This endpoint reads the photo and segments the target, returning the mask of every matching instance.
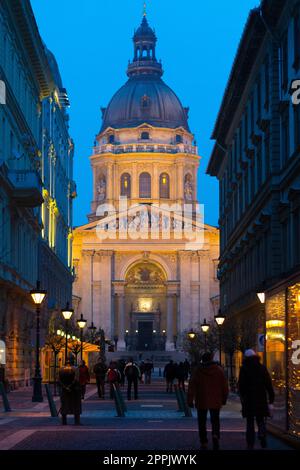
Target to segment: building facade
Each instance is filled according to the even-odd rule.
[[[299,161],[300,125],[300,108],[294,94],[294,80],[299,79],[300,29],[300,2],[291,0],[284,2],[273,0],[263,0],[259,8],[251,10],[235,59],[212,137],[216,142],[208,168],[208,173],[218,178],[220,185],[220,231],[221,247],[219,271],[221,307],[235,323],[245,316],[256,325],[257,333],[265,333],[265,357],[276,391],[276,411],[273,423],[295,435],[300,435],[300,368],[297,356],[297,343],[300,339],[299,317],[300,299],[299,285],[300,267],[299,249],[300,243],[300,165]],[[257,293],[263,294],[260,298],[264,303],[260,304]],[[258,347],[256,340],[252,347]]]
[[[216,268],[218,260],[218,230],[201,222],[197,216],[197,173],[199,158],[188,124],[188,110],[182,106],[177,96],[161,79],[163,72],[161,63],[156,58],[156,37],[145,16],[134,36],[134,57],[127,70],[128,80],[114,96],[103,113],[102,128],[97,136],[91,162],[93,174],[93,202],[88,224],[77,228],[74,232],[73,254],[75,271],[74,294],[78,311],[97,326],[103,328],[108,338],[116,340],[118,351],[164,350],[173,351],[179,348],[183,332],[192,327],[197,328],[205,317],[208,321],[214,314],[213,304],[218,296],[218,282],[216,276]],[[193,232],[190,239],[188,232],[190,228]]]
[[[0,78],[5,97],[0,106],[0,304],[0,330],[1,350],[0,363],[5,366],[5,375],[12,385],[29,384],[34,365],[34,347],[35,313],[29,294],[39,278],[42,288],[47,290],[48,294],[42,313],[42,331],[47,332],[50,309],[62,305],[71,298],[72,280],[70,269],[71,253],[70,249],[72,201],[75,189],[72,180],[73,145],[69,137],[65,98],[60,79],[51,55],[41,40],[29,1],[1,1],[0,10]],[[47,213],[55,213],[55,219]]]

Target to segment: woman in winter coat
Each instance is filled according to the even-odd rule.
[[[81,388],[81,398],[84,399],[86,390],[86,386],[90,381],[90,375],[89,370],[84,360],[82,360],[79,369],[79,380]]]
[[[79,381],[79,372],[78,368],[74,366],[72,360],[68,360],[65,365],[59,371],[59,377],[61,388],[61,407],[60,411],[62,416],[62,424],[65,425],[67,424],[67,414],[74,414],[74,421],[75,425],[80,425],[81,403],[81,387]]]
[[[258,428],[258,436],[262,448],[267,448],[266,433],[266,418],[270,416],[270,404],[272,407],[275,397],[271,378],[266,367],[260,363],[260,358],[253,350],[249,349],[245,353],[244,361],[240,371],[238,386],[242,407],[242,415],[247,421],[246,438],[249,451],[254,448],[255,438],[255,418]]]

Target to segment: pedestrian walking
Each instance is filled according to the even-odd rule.
[[[258,437],[262,448],[267,448],[266,425],[266,418],[272,416],[272,407],[275,397],[271,378],[266,367],[260,363],[260,357],[256,354],[254,350],[250,349],[245,351],[243,364],[240,371],[238,384],[238,388],[242,406],[242,414],[246,421],[246,437],[248,450],[253,450],[255,442],[255,419],[258,427]]]
[[[184,363],[185,376],[185,380],[188,380],[190,372],[191,372],[191,366],[188,360],[186,358],[184,362],[183,365]]]
[[[165,377],[166,381],[166,392],[168,393],[172,393],[173,389],[173,383],[175,379],[176,375],[176,364],[173,363],[173,360],[169,360],[171,361],[165,366],[163,376]]]
[[[178,388],[181,388],[184,392],[185,390],[185,384],[186,372],[185,367],[183,362],[181,362],[177,365],[176,370],[176,378],[178,382]]]
[[[62,424],[65,425],[67,424],[67,415],[71,414],[74,415],[74,425],[80,425],[80,417],[82,409],[81,406],[81,387],[79,381],[79,369],[74,366],[74,361],[72,358],[67,361],[65,366],[61,367],[59,371],[59,380],[61,388],[61,407],[60,412],[62,416]]]
[[[147,358],[145,365],[145,384],[151,384],[152,372],[154,368],[153,363],[148,359]]]
[[[105,363],[102,359],[103,358],[99,358],[98,362],[94,365],[93,371],[95,375],[98,395],[100,399],[105,399],[105,382],[107,370],[108,369]]]
[[[110,398],[113,399],[114,397],[114,386],[119,387],[121,376],[119,371],[117,367],[117,363],[113,361],[112,361],[109,366],[107,373],[107,381],[110,387]]]
[[[117,363],[117,367],[120,373],[121,378],[120,379],[120,385],[123,387],[125,383],[125,375],[124,371],[126,363],[124,359],[120,359]]]
[[[138,366],[133,360],[133,358],[130,358],[128,363],[126,364],[124,372],[127,379],[128,386],[127,391],[127,396],[128,400],[131,400],[131,394],[132,384],[134,388],[134,399],[137,400],[138,398],[138,381],[141,380],[142,376],[141,377],[141,372]]]
[[[89,369],[86,365],[85,361],[83,360],[82,360],[79,367],[79,381],[81,388],[81,396],[82,400],[84,400],[86,391],[86,386],[90,381],[90,376]]]
[[[209,410],[212,429],[213,450],[219,450],[220,430],[220,408],[225,405],[228,397],[228,383],[222,368],[217,363],[213,361],[213,354],[209,353],[203,354],[201,364],[194,368],[188,387],[188,394],[187,398],[188,404],[191,408],[195,405],[197,410],[199,433],[201,449],[204,450],[208,448],[207,427],[207,415]]]

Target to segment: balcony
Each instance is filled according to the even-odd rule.
[[[174,144],[156,144],[152,143],[142,144],[134,144],[122,144],[118,145],[110,144],[106,144],[95,146],[93,149],[93,154],[96,155],[108,153],[116,154],[135,153],[160,153],[175,154],[184,153],[188,154],[197,155],[198,151],[196,146],[182,144],[182,143],[176,145]]]
[[[15,203],[19,206],[24,207],[28,207],[33,208],[39,206],[43,203],[42,190],[42,182],[37,172],[30,170],[8,170],[7,175],[10,182],[13,187],[12,192],[12,197]]]

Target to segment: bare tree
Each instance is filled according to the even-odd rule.
[[[45,345],[49,347],[52,351],[54,358],[54,395],[56,395],[57,373],[57,358],[59,354],[64,347],[64,337],[57,334],[57,330],[59,329],[60,325],[54,315],[49,321],[49,327],[47,335],[45,341]],[[50,374],[49,376],[49,382],[50,380]]]

